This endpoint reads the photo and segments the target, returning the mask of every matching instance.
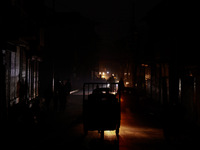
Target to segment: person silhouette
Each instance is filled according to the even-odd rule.
[[[123,78],[120,78],[119,85],[119,91],[121,91],[121,93],[124,89],[124,83]]]

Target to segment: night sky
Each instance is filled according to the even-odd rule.
[[[47,0],[46,5],[50,7],[55,9],[56,12],[79,12],[83,16],[88,18],[99,23],[95,27],[95,31],[99,38],[97,46],[99,51],[103,52],[116,51],[120,47],[124,47],[121,45],[128,45],[123,41],[130,41],[131,36],[133,30],[134,24],[140,28],[144,28],[141,25],[140,20],[147,15],[148,11],[150,10],[157,4],[163,0],[155,0],[151,1],[143,0],[108,0],[110,1],[105,0],[97,1],[87,0],[83,1],[79,0],[68,1],[64,0],[55,0],[55,2]],[[119,42],[123,44],[119,45]]]
[[[100,22],[101,24],[102,25],[98,26],[96,30],[99,35],[102,36],[108,40],[115,40],[121,38],[122,38],[128,34],[129,34],[130,25],[133,25],[129,23],[135,22],[139,27],[139,22],[142,18],[146,16],[148,12],[149,11],[157,4],[163,0],[154,0],[150,1],[146,0],[109,0],[110,1],[105,0],[97,1],[87,0],[83,1],[79,0],[70,1],[62,0],[55,0],[55,10],[58,12],[79,12],[84,16],[96,21]],[[51,3],[49,6],[52,7]]]

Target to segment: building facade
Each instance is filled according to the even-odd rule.
[[[137,44],[138,58],[136,61],[135,74],[133,82],[135,86],[144,90],[151,99],[153,99],[164,106],[169,105],[172,107],[175,105],[179,105],[184,110],[184,114],[182,114],[186,122],[200,125],[200,113],[199,84],[200,86],[199,77],[199,64],[197,52],[195,47],[197,47],[195,37],[197,27],[195,22],[196,20],[193,5],[189,3],[180,3],[169,1],[161,1],[156,7],[151,10],[148,14],[141,22],[146,25],[145,29],[139,31]],[[191,11],[186,15],[186,8]],[[146,37],[145,43],[140,41]]]
[[[1,9],[1,42],[0,47],[1,59],[1,89],[0,87],[1,93],[0,105],[1,109],[0,112],[1,120],[8,119],[10,109],[21,102],[30,103],[39,96],[39,68],[41,60],[41,56],[42,50],[44,46],[44,33],[43,22],[41,21],[44,14],[43,9],[42,1],[38,2],[32,1],[27,2],[22,0],[10,0],[8,1],[2,1],[1,4],[2,8]],[[32,10],[34,6],[35,11],[33,13]]]

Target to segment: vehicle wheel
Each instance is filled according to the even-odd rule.
[[[119,128],[117,128],[116,131],[116,136],[119,137]]]

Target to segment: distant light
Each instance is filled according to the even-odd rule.
[[[116,95],[118,93],[114,91],[115,92],[110,92],[110,94]]]
[[[109,74],[109,71],[107,71],[107,74]]]
[[[126,82],[126,85],[130,84],[128,83],[130,82]]]
[[[150,80],[151,79],[151,75],[149,74],[145,74],[145,80]]]
[[[142,67],[148,67],[148,64],[141,64]]]
[[[104,75],[106,73],[103,72],[102,74]]]
[[[101,75],[101,72],[98,73]]]

